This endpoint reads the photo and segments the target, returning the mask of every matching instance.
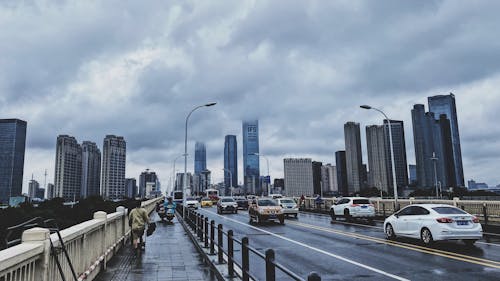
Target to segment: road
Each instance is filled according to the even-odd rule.
[[[263,253],[270,248],[275,250],[277,261],[297,274],[305,278],[312,270],[320,274],[323,280],[499,280],[500,272],[500,238],[477,241],[474,247],[467,247],[461,242],[439,242],[431,248],[420,246],[418,241],[409,239],[386,240],[383,231],[381,223],[371,225],[360,223],[350,223],[340,220],[332,223],[328,216],[301,212],[298,219],[287,219],[284,225],[269,223],[261,225],[249,224],[248,212],[240,210],[237,214],[216,215],[216,207],[200,209],[200,213],[223,225],[225,231],[232,229],[237,240],[248,236],[250,245]],[[263,280],[265,275],[264,261],[251,256],[250,261],[251,270],[259,280]],[[235,245],[236,260],[240,262],[240,247]],[[276,280],[289,280],[283,275],[279,275]]]

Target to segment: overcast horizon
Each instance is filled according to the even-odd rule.
[[[212,171],[212,183],[222,182],[224,135],[238,135],[238,181],[242,183],[242,119],[259,119],[260,153],[269,157],[271,178],[283,177],[283,157],[306,157],[325,163],[335,163],[333,152],[344,149],[343,125],[348,121],[360,122],[364,164],[368,162],[366,152],[365,125],[382,124],[382,117],[378,112],[359,109],[359,105],[366,104],[383,109],[391,119],[404,121],[408,164],[415,164],[411,110],[414,104],[424,104],[428,112],[427,97],[454,93],[456,98],[465,180],[473,179],[493,186],[500,183],[500,177],[495,165],[500,159],[500,128],[496,123],[499,118],[500,40],[496,33],[500,23],[498,1],[176,1],[127,2],[119,1],[94,2],[85,1],[0,1],[0,118],[18,118],[28,122],[23,189],[25,193],[32,174],[43,185],[45,168],[48,173],[47,182],[54,182],[55,140],[60,133],[74,136],[80,144],[85,140],[96,142],[100,150],[106,134],[123,135],[127,143],[127,161],[126,176],[137,178],[146,167],[158,173],[164,191],[170,183],[173,160],[184,152],[184,125],[186,114],[195,106],[214,101],[219,104],[194,112],[189,122],[188,153],[194,155],[194,141],[205,142],[207,147],[207,168]],[[266,172],[266,162],[261,160],[261,175]],[[183,161],[179,159],[176,166],[178,171],[183,170]],[[188,170],[193,170],[193,159],[189,159]]]

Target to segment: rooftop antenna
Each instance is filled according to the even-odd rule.
[[[48,176],[47,172],[47,169],[45,169],[44,178],[44,188],[47,188],[46,184],[47,174]]]

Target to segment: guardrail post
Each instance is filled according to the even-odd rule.
[[[101,237],[101,254],[104,255],[104,259],[102,264],[102,268],[104,271],[107,267],[107,263],[106,246],[106,242],[107,222],[107,213],[103,211],[98,211],[94,213],[93,218],[95,219],[99,219],[103,220],[102,230]]]
[[[485,225],[489,224],[488,223],[487,208],[486,203],[483,203],[483,214]]]
[[[211,220],[210,225],[210,255],[215,255],[214,243],[215,235],[215,221],[213,220]]]
[[[32,276],[33,280],[48,280],[49,267],[50,255],[50,230],[43,228],[36,227],[25,231],[22,234],[22,243],[39,243],[43,245],[44,249],[41,260],[35,263],[34,276]]]
[[[204,248],[208,248],[209,246],[209,242],[208,227],[209,223],[208,222],[208,217],[205,217],[204,224]]]
[[[227,243],[228,253],[227,252],[228,258],[228,268],[229,276],[232,277],[234,276],[234,269],[233,258],[234,254],[233,249],[233,232],[234,231],[230,230],[228,232],[228,239]]]
[[[201,242],[202,240],[203,242],[203,229],[204,215],[201,215],[199,218],[199,219],[198,236]]]
[[[265,252],[266,272],[266,281],[274,281],[276,280],[275,271],[275,266],[274,262],[275,256],[274,250],[270,249],[269,249]]]
[[[219,264],[223,264],[224,263],[223,256],[223,226],[222,224],[218,224],[218,246],[218,262]]]
[[[382,203],[383,216],[385,219],[386,215],[385,208],[385,203]]]
[[[249,281],[249,252],[248,245],[249,241],[248,237],[243,237],[242,240],[242,280],[245,281]]]
[[[307,280],[308,281],[321,281],[321,277],[315,272],[312,272],[308,275]]]

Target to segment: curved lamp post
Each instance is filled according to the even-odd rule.
[[[371,109],[377,111],[383,115],[387,121],[388,123],[389,135],[389,139],[391,154],[392,172],[393,184],[395,203],[395,211],[399,209],[398,200],[397,182],[396,178],[395,163],[395,156],[393,146],[392,131],[391,126],[391,122],[387,115],[381,110],[377,108],[369,106],[370,105],[361,105],[360,108],[369,110]]]
[[[186,195],[187,187],[187,138],[187,134],[188,124],[189,118],[194,111],[200,108],[213,106],[217,104],[216,102],[213,102],[197,106],[190,111],[185,120],[185,147],[183,157],[184,155],[184,168],[183,189],[183,218],[185,218],[185,206],[187,194]]]

